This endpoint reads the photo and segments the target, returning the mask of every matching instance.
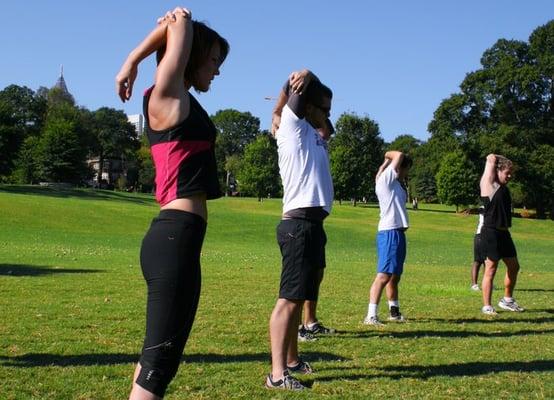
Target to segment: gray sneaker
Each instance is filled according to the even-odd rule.
[[[486,315],[493,316],[497,315],[497,313],[495,309],[491,306],[483,306],[482,309],[482,313]]]
[[[363,322],[363,324],[367,325],[378,326],[384,326],[384,325],[376,316],[372,316],[370,317],[366,317]]]
[[[291,390],[295,391],[307,389],[308,388],[295,378],[290,375],[286,370],[283,377],[284,378],[277,381],[272,381],[272,376],[270,373],[266,378],[265,387],[269,389],[274,389]]]
[[[504,297],[499,301],[498,306],[501,308],[505,310],[516,312],[523,312],[525,308],[520,307],[516,301],[514,300],[510,302],[505,301]]]
[[[309,326],[304,326],[304,329],[309,333],[313,335],[332,335],[336,333],[336,329],[328,327],[325,326],[318,321],[316,321],[312,327],[312,328],[307,327]]]
[[[304,325],[300,325],[298,332],[298,341],[301,342],[310,342],[319,340],[315,337],[316,336],[305,329]]]
[[[293,374],[295,373],[300,374],[308,375],[313,373],[313,370],[308,362],[302,361],[304,360],[299,359],[297,365],[293,366],[287,366],[288,371]]]

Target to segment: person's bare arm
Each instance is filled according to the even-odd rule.
[[[385,158],[383,162],[379,168],[375,179],[377,180],[386,168],[390,165],[391,161],[391,159],[387,158]]]
[[[128,101],[132,95],[133,85],[137,75],[140,62],[164,45],[166,41],[167,23],[162,23],[155,28],[135,49],[131,51],[121,68],[115,79],[116,91],[123,102]]]
[[[281,116],[283,108],[286,105],[288,98],[284,90],[281,90],[278,98],[272,113],[272,121],[271,132],[274,138],[276,135],[276,133],[280,125]]]
[[[404,157],[403,153],[399,151],[389,151],[385,153],[385,159],[389,159],[392,166],[397,173],[399,172],[399,168],[401,164]]]
[[[483,174],[480,181],[480,191],[482,197],[487,197],[491,195],[494,191],[494,187],[493,185],[495,181],[496,175],[496,154],[489,154],[486,159],[486,162]]]

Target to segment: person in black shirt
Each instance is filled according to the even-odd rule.
[[[502,155],[488,154],[483,175],[480,182],[481,199],[484,209],[484,224],[481,232],[482,248],[485,258],[485,271],[482,282],[483,298],[483,304],[482,313],[495,316],[496,312],[491,303],[493,281],[497,268],[499,260],[503,260],[507,267],[505,279],[505,291],[504,296],[497,305],[504,310],[519,312],[525,311],[513,298],[513,292],[516,284],[518,272],[520,268],[515,247],[509,232],[511,225],[511,199],[510,192],[506,185],[512,177],[513,163]]]

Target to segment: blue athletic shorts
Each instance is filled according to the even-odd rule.
[[[403,266],[406,256],[406,242],[404,229],[393,229],[392,230],[378,231],[376,239],[378,259],[377,266],[377,272],[389,274],[401,275],[403,271]]]

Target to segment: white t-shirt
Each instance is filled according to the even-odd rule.
[[[381,174],[376,181],[375,191],[378,198],[380,210],[380,220],[378,226],[378,231],[402,228],[408,228],[408,218],[405,205],[407,197],[407,193],[401,185],[397,178],[398,174],[390,164]]]
[[[282,111],[280,125],[276,134],[279,158],[279,168],[284,190],[283,205],[283,213],[297,208],[316,207],[321,207],[330,214],[334,193],[327,148],[327,143],[306,119],[297,117],[287,104]]]

